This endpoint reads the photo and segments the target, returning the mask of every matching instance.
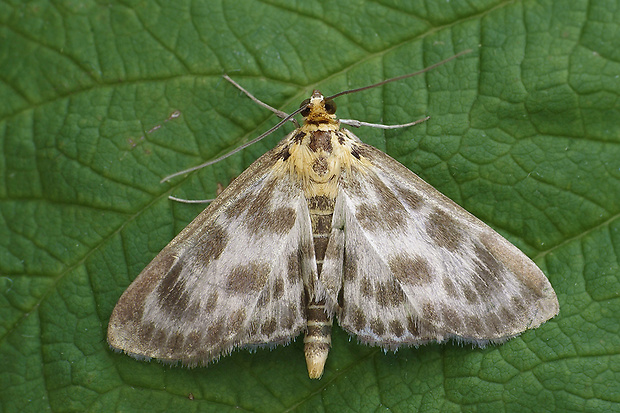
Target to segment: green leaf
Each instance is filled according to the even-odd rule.
[[[282,0],[225,2],[41,2],[0,1],[0,332],[0,410],[5,411],[349,411],[612,411],[620,400],[620,258],[620,51],[620,4],[617,0],[426,2],[290,2]],[[500,346],[478,349],[451,343],[401,350],[395,354],[360,345],[338,327],[324,377],[319,381],[308,380],[300,339],[288,346],[254,352],[238,351],[207,368],[187,369],[142,362],[110,351],[105,338],[109,316],[121,293],[148,263],[203,207],[169,202],[167,195],[207,199],[291,130],[288,125],[257,144],[214,166],[160,185],[161,177],[219,156],[267,130],[278,121],[220,78],[225,72],[268,104],[291,112],[316,87],[329,94],[421,69],[470,47],[474,52],[418,77],[338,99],[339,117],[391,124],[407,122],[431,115],[430,121],[411,129],[384,132],[368,128],[355,131],[362,139],[390,154],[506,237],[536,261],[552,282],[560,301],[560,316]]]

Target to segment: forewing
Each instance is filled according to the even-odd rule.
[[[277,168],[279,147],[258,160],[234,181],[219,197],[160,252],[123,294],[113,312],[108,329],[108,341],[112,347],[138,357],[152,357],[164,360],[177,360],[187,365],[204,364],[237,346],[287,343],[305,327],[303,265],[315,262],[304,255],[313,254],[311,228],[306,201],[299,187]]]
[[[342,327],[359,337],[361,341],[393,348],[403,344],[419,344],[432,340],[440,341],[452,337],[482,345],[490,341],[498,342],[516,335],[527,329],[536,327],[557,314],[559,309],[557,298],[547,278],[528,257],[493,230],[422,180],[416,175],[381,151],[360,142],[359,154],[371,164],[354,166],[349,174],[343,176],[340,195],[344,210],[344,269],[339,318]]]

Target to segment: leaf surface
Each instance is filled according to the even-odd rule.
[[[620,52],[619,1],[555,1],[395,2],[305,2],[247,1],[230,2],[0,2],[0,372],[0,411],[378,411],[612,411],[620,401],[620,264]],[[365,128],[354,131],[360,138],[391,155],[508,238],[534,260],[548,276],[560,300],[560,316],[500,346],[478,350],[452,343],[401,350],[395,354],[357,344],[337,327],[323,380],[308,380],[300,339],[288,346],[254,352],[238,351],[208,367],[192,370],[139,361],[110,351],[105,339],[109,316],[118,298],[140,271],[203,207],[169,202],[167,195],[208,199],[292,129],[288,125],[259,143],[218,164],[160,185],[162,177],[218,156],[261,134],[278,120],[250,101],[220,77],[226,73],[270,105],[290,112],[317,87],[327,95],[415,71],[469,48],[475,51],[424,75],[338,99],[339,117],[388,124],[409,122],[430,115],[431,120],[414,128],[387,132]]]

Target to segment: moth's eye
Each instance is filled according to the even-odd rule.
[[[305,117],[309,115],[310,111],[311,110],[307,107],[300,112],[303,117]],[[310,99],[306,99],[300,104],[300,108],[306,106],[304,105],[308,105],[310,103]]]
[[[326,102],[325,100],[325,108],[328,114],[334,114],[336,111],[336,106],[335,102],[331,100],[327,100]]]

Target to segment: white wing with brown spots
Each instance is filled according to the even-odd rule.
[[[299,186],[277,167],[282,161],[282,148],[278,146],[258,160],[242,174],[204,211],[175,238],[143,271],[122,296],[114,310],[109,323],[108,340],[112,347],[134,356],[181,362],[186,365],[205,364],[238,346],[287,343],[306,327],[304,282],[317,275],[307,201]]]
[[[328,247],[323,272],[319,277],[329,297],[328,302],[337,307],[339,324],[364,342],[390,348],[455,338],[480,344],[502,341],[541,324],[558,313],[559,307],[556,296],[547,278],[529,258],[492,229],[436,190],[402,165],[374,147],[364,144],[348,131],[343,131],[352,142],[361,161],[341,177],[332,230],[337,238],[338,227],[344,232],[344,251]]]

